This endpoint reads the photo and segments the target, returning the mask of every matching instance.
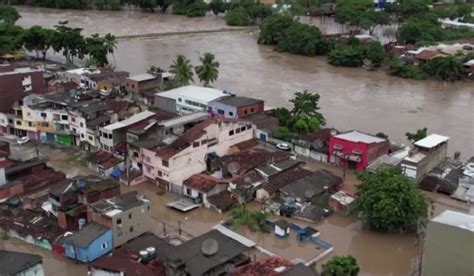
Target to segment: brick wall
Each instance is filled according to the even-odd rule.
[[[251,105],[243,107],[240,107],[237,109],[237,113],[239,118],[242,118],[251,114],[256,113],[260,113],[264,111],[264,103],[262,102],[260,103],[258,103]]]

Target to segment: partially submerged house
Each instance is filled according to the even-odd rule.
[[[17,276],[23,275],[27,276],[31,275],[38,276],[45,276],[43,265],[42,257],[38,255],[4,250],[0,250],[0,275],[19,275]]]
[[[113,248],[112,235],[111,229],[100,224],[93,222],[85,226],[77,232],[67,238],[65,242],[65,253],[67,257],[84,263],[89,263],[112,251]]]

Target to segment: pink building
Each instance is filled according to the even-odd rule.
[[[170,144],[149,149],[145,148],[140,148],[140,154],[143,167],[143,175],[147,178],[159,184],[164,185],[167,189],[180,194],[184,193],[183,186],[183,181],[195,174],[203,172],[207,169],[206,159],[208,154],[214,154],[221,156],[228,154],[230,147],[238,143],[251,139],[253,136],[253,125],[246,121],[232,120],[220,118],[209,118],[195,126],[186,132],[176,140]]]
[[[329,144],[329,154],[330,162],[339,166],[355,170],[364,170],[368,164],[380,156],[388,153],[389,149],[389,142],[386,140],[381,138],[356,131],[353,131],[344,133],[333,136],[330,137]]]

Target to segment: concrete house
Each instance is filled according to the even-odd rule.
[[[125,79],[125,88],[127,92],[129,97],[133,99],[139,99],[144,100],[144,104],[149,104],[147,100],[151,99],[151,102],[155,93],[161,89],[162,83],[162,78],[152,74],[146,73],[142,73],[144,74],[134,75],[129,77]]]
[[[108,227],[112,230],[112,234],[114,247],[120,246],[132,239],[136,238],[149,230],[149,226],[148,222],[150,219],[149,215],[150,201],[142,195],[135,191],[134,191],[116,197],[99,201],[89,206],[88,213],[88,221],[93,221],[99,223]]]
[[[204,174],[196,174],[183,181],[184,196],[185,195],[195,200],[195,202],[204,204],[204,206],[209,207],[208,197],[226,190],[229,183],[222,182],[217,178]]]
[[[227,97],[216,100],[209,103],[208,106],[213,113],[221,115],[227,118],[243,118],[251,114],[264,112],[264,101],[262,100],[247,97],[235,96],[230,96],[232,97]]]
[[[100,224],[93,222],[88,224],[80,230],[67,238],[64,245],[65,249],[65,255],[69,258],[85,263],[91,262],[112,251],[113,248],[112,233],[111,229]]]
[[[184,180],[195,174],[205,171],[207,167],[206,159],[208,154],[212,153],[218,156],[222,156],[229,153],[229,148],[233,145],[251,139],[253,134],[253,128],[251,124],[245,121],[230,121],[226,119],[216,118],[210,118],[196,125],[170,144],[163,147],[158,147],[154,149],[148,149],[142,148],[141,151],[143,166],[143,175],[149,179],[163,185],[168,189],[181,194],[184,193],[182,184]]]
[[[424,249],[422,275],[430,276],[431,275],[474,275],[474,256],[473,252],[474,244],[474,216],[449,210],[442,213],[430,221],[427,228]]]
[[[409,152],[408,156],[404,158],[400,165],[406,176],[413,178],[418,183],[432,170],[439,165],[446,159],[449,137],[436,134],[432,134],[414,143],[414,148]]]
[[[155,95],[154,105],[159,109],[164,110],[169,112],[187,114],[197,112],[207,111],[209,103],[218,99],[232,95],[227,92],[212,88],[190,85],[166,91],[157,93]]]
[[[43,276],[45,275],[43,267],[42,257],[38,255],[16,252],[12,251],[0,250],[0,275],[31,276]]]
[[[369,164],[380,156],[387,154],[389,150],[389,142],[385,139],[384,139],[357,131],[352,131],[350,132],[342,133],[330,137],[329,142],[329,151],[330,163],[353,170],[364,170]]]
[[[103,176],[111,176],[114,171],[118,169],[119,170],[124,170],[124,159],[114,156],[114,154],[105,151],[99,150],[91,155],[86,159],[87,161],[88,168],[97,172]]]

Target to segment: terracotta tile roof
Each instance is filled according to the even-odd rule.
[[[196,125],[190,129],[186,132],[180,137],[168,146],[161,149],[157,152],[157,155],[166,160],[170,158],[179,152],[185,149],[191,145],[193,141],[199,138],[205,134],[205,129],[212,124],[218,122],[218,118],[209,118],[204,121]]]
[[[299,167],[294,167],[294,168],[281,172],[273,176],[272,177],[268,182],[263,185],[263,189],[264,189],[271,194],[275,193],[277,191],[286,185],[306,176],[311,174],[312,172],[303,168]]]
[[[415,59],[422,60],[430,60],[434,58],[440,54],[439,52],[431,50],[424,50],[422,51],[416,55],[415,54]]]
[[[115,113],[119,113],[123,111],[125,111],[129,108],[130,104],[129,102],[120,100],[110,99],[106,99],[104,102],[108,109],[113,111]]]
[[[264,182],[265,180],[265,178],[259,174],[259,173],[254,170],[252,170],[248,172],[231,180],[232,183],[237,185],[240,186],[249,185],[258,182]]]
[[[232,146],[234,147],[241,151],[254,147],[258,145],[258,141],[254,138],[247,140],[236,144]]]
[[[234,205],[238,203],[238,200],[234,197],[232,193],[226,190],[208,197],[207,198],[208,202],[212,205],[216,206],[215,207],[223,212],[225,212],[231,209]]]
[[[119,164],[124,161],[114,156],[112,153],[100,150],[90,155],[86,160],[89,162],[100,166],[105,169],[108,169],[113,167]]]
[[[234,163],[238,164],[239,169],[236,174],[240,175],[243,174],[254,168],[259,166],[267,162],[277,162],[281,160],[289,158],[291,154],[284,152],[279,151],[275,152],[271,152],[263,149],[257,148],[251,148],[232,155],[228,155],[221,158],[221,165],[226,171],[230,163]]]
[[[201,192],[206,193],[213,189],[214,187],[220,183],[220,180],[214,177],[204,174],[197,174],[193,175],[184,181],[183,184],[190,188],[197,190]]]
[[[233,276],[258,276],[262,275],[269,276],[274,276],[284,272],[288,270],[293,267],[293,263],[287,260],[277,257],[272,257],[260,260],[241,267],[235,268],[231,274]],[[275,271],[275,269],[285,267],[279,272]]]

